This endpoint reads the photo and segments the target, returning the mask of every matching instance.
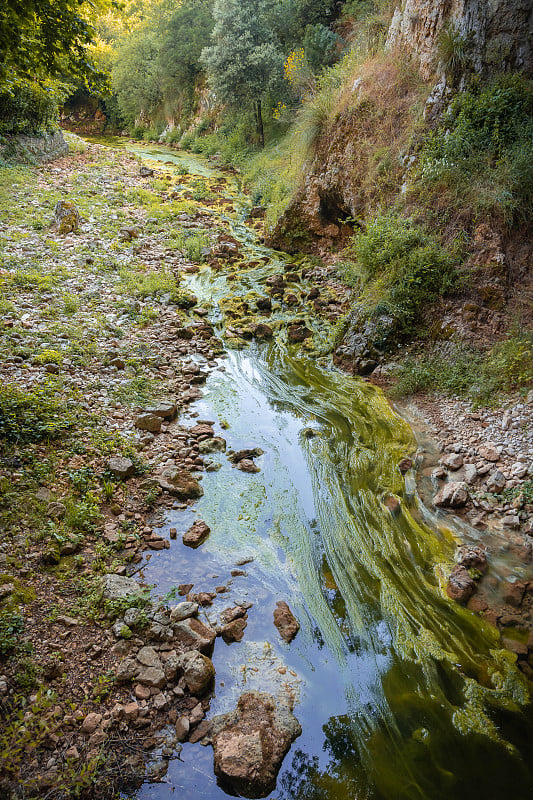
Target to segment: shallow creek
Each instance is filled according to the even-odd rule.
[[[282,329],[270,344],[252,344],[241,350],[231,350],[210,375],[201,400],[191,409],[202,419],[215,421],[216,435],[224,436],[230,448],[261,447],[260,472],[250,476],[235,469],[222,454],[214,456],[222,465],[219,471],[203,474],[204,496],[191,511],[171,511],[162,534],[172,526],[183,532],[196,517],[204,519],[213,531],[203,546],[194,552],[177,540],[145,565],[141,574],[160,596],[182,583],[195,583],[195,591],[210,591],[224,583],[232,591],[204,613],[208,619],[234,602],[253,602],[243,642],[227,645],[217,638],[214,655],[216,686],[210,715],[230,710],[245,689],[292,693],[303,731],[284,761],[272,798],[279,800],[418,799],[532,797],[533,718],[527,702],[527,689],[510,653],[499,649],[497,633],[473,614],[445,599],[439,584],[452,560],[458,531],[449,517],[436,516],[420,505],[412,476],[401,477],[397,465],[401,457],[417,449],[411,428],[393,412],[380,390],[363,381],[343,375],[311,349],[288,345]],[[245,256],[257,264],[233,281],[205,266],[187,282],[221,332],[224,324],[218,301],[259,287],[266,276],[281,272],[288,257],[261,246],[243,221],[246,198],[237,198],[237,210],[225,217]],[[137,800],[226,798],[213,775],[211,748],[187,743],[161,783],[143,785]],[[163,147],[127,146],[150,164],[161,161],[172,175],[172,161],[202,176],[220,176],[201,160]],[[287,600],[302,626],[291,646],[282,643],[272,623],[273,607],[278,599]],[[401,514],[393,517],[382,501],[389,492],[401,499]],[[308,319],[318,341],[327,335],[320,323]],[[253,559],[240,569],[246,574],[230,577],[236,562]],[[187,415],[179,421],[194,424]]]

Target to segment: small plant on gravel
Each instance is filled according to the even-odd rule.
[[[24,622],[23,618],[20,614],[5,610],[0,611],[0,655],[5,657],[11,654],[19,647],[20,641],[20,636],[24,627]]]
[[[13,444],[22,444],[50,439],[56,439],[67,433],[75,424],[75,419],[73,411],[53,397],[53,389],[47,386],[29,391],[23,391],[11,384],[0,385],[0,452]]]

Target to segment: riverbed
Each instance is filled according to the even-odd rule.
[[[260,473],[245,476],[220,455],[221,469],[203,475],[204,496],[193,511],[170,511],[165,527],[184,531],[197,516],[207,522],[212,532],[203,547],[193,552],[178,540],[143,566],[142,577],[162,596],[189,580],[206,592],[221,584],[232,586],[232,598],[252,603],[243,642],[227,645],[219,638],[215,647],[216,687],[209,716],[230,710],[242,692],[251,688],[292,697],[303,731],[284,761],[272,800],[418,799],[532,797],[533,779],[530,763],[533,722],[526,684],[510,653],[500,648],[498,632],[471,612],[446,599],[442,585],[458,539],[466,534],[449,517],[437,516],[420,506],[412,474],[405,479],[396,466],[402,457],[417,450],[412,430],[391,408],[380,389],[336,370],[324,350],[289,344],[281,327],[271,342],[232,349],[209,376],[203,397],[188,412],[210,421],[231,448],[261,447]],[[206,266],[186,280],[221,335],[225,329],[222,300],[258,289],[266,277],[283,271],[294,259],[264,247],[245,220],[248,202],[232,185],[235,211],[222,217],[253,266],[239,269],[237,281]],[[214,779],[211,748],[186,743],[161,783],[146,783],[137,794],[138,800],[165,800],[172,797],[217,799],[227,796]],[[202,159],[161,147],[130,145],[149,166],[162,166],[169,173],[184,167],[199,176],[213,177],[220,174]],[[283,644],[271,622],[276,600],[287,600],[302,626],[292,645]],[[327,325],[306,316],[319,346],[328,339]],[[384,502],[392,496],[399,500],[399,512],[394,516]],[[208,620],[224,607],[222,599],[205,613]],[[288,314],[283,305],[271,315],[275,322]]]

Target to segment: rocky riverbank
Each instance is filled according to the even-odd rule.
[[[472,404],[455,397],[418,395],[400,409],[413,423],[422,448],[413,461],[417,468],[419,490],[425,503],[439,512],[444,522],[448,513],[457,515],[472,528],[465,528],[465,544],[459,546],[456,555],[457,564],[448,578],[446,588],[449,596],[483,617],[500,631],[502,645],[516,655],[518,665],[529,680],[533,678],[533,391],[526,396],[509,397],[500,408],[474,408]]]
[[[211,370],[223,370],[222,346],[195,297],[183,288],[182,279],[208,257],[218,266],[235,255],[219,218],[206,212],[207,188],[200,191],[197,177],[182,176],[181,183],[192,187],[182,202],[168,203],[174,179],[162,169],[156,175],[127,153],[94,146],[37,170],[7,169],[2,176],[6,193],[2,211],[2,320],[0,373],[3,387],[1,413],[2,448],[0,461],[2,544],[0,550],[0,674],[2,759],[0,780],[4,797],[63,796],[74,790],[87,797],[111,797],[116,788],[133,789],[144,779],[147,761],[150,778],[159,780],[184,741],[209,741],[210,724],[205,721],[215,674],[210,657],[217,635],[227,643],[242,639],[250,605],[231,604],[233,575],[211,593],[189,584],[177,586],[182,602],[153,598],[136,573],[158,551],[167,550],[178,532],[187,546],[200,547],[210,529],[199,519],[189,529],[160,535],[168,508],[187,509],[203,494],[201,475],[220,466],[208,456],[226,450],[222,423],[190,417],[188,425],[176,421],[201,394],[201,387]],[[242,472],[255,472],[261,451],[227,452],[227,456]],[[204,613],[217,597],[223,602],[218,622]],[[232,196],[222,197],[227,210]]]

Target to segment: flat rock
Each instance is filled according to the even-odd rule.
[[[275,610],[274,611],[274,624],[283,640],[289,643],[295,638],[300,628],[299,623],[293,614],[288,605],[285,601],[277,601]]]
[[[193,617],[173,624],[173,632],[178,642],[188,649],[195,649],[206,655],[211,655],[216,635],[214,630],[208,627],[199,620]]]
[[[177,404],[170,402],[160,402],[153,406],[145,409],[144,408],[145,413],[154,415],[168,421],[175,419],[177,415]]]
[[[287,705],[278,704],[270,694],[251,692],[241,695],[236,710],[212,719],[212,743],[214,754],[214,772],[231,794],[252,798],[264,797],[274,790],[277,776],[283,760],[292,743],[301,733],[301,726]]]
[[[114,574],[108,574],[103,577],[102,584],[103,595],[105,599],[114,600],[125,599],[134,595],[140,594],[142,590],[140,586],[135,579]]]
[[[115,476],[122,479],[130,477],[134,474],[135,470],[134,464],[129,458],[121,457],[113,457],[108,460],[107,465],[110,472]]]
[[[170,613],[170,618],[172,623],[181,621],[197,615],[199,607],[197,603],[193,602],[182,602],[171,608]]]
[[[152,433],[156,433],[160,432],[162,424],[162,418],[156,414],[150,413],[145,413],[136,417],[134,423],[135,427],[139,429],[139,430],[148,431]]]
[[[496,462],[500,460],[501,453],[501,449],[495,445],[491,443],[487,443],[484,445],[479,446],[478,451],[480,457],[487,461],[492,462]]]
[[[171,494],[183,500],[191,499],[195,499],[203,496],[203,490],[199,482],[191,473],[186,470],[180,470],[176,468],[170,468],[164,470],[157,480],[160,487],[166,490]]]
[[[459,508],[465,506],[468,501],[469,497],[468,491],[466,485],[462,482],[453,481],[445,484],[443,487],[435,496],[433,500],[434,505],[438,507],[442,507]]]
[[[221,631],[221,635],[224,641],[228,644],[232,642],[240,642],[244,635],[244,631],[247,625],[247,621],[245,617],[241,617],[223,626]]]
[[[479,547],[462,545],[457,550],[455,554],[455,559],[458,564],[468,569],[476,569],[482,574],[486,572],[488,568],[487,557],[485,551]]]
[[[247,473],[254,474],[260,472],[260,468],[253,460],[249,459],[243,459],[237,463],[237,469]]]
[[[490,476],[487,482],[487,488],[489,492],[494,493],[501,493],[506,485],[506,478],[500,470],[495,470]]]
[[[139,651],[136,656],[137,660],[141,665],[149,667],[153,667],[159,669],[162,667],[161,660],[157,651],[153,647],[149,646],[143,646]]]
[[[209,527],[203,520],[197,520],[183,535],[183,544],[192,548],[198,548],[206,539],[211,531]]]

